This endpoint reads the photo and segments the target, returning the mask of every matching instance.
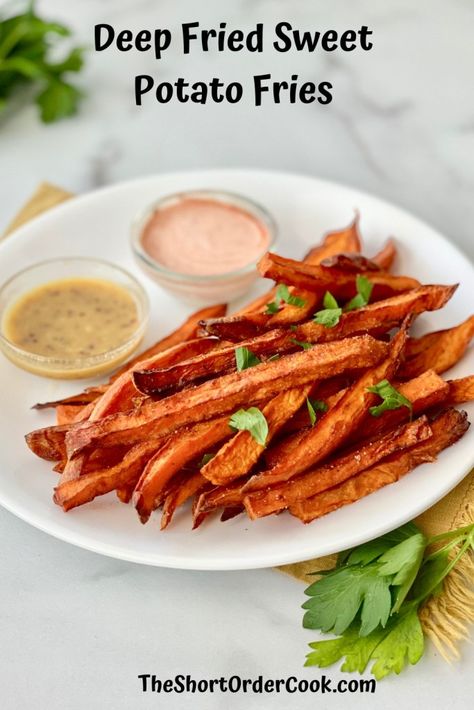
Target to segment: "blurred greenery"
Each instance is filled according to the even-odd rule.
[[[39,114],[43,122],[50,123],[75,114],[82,95],[81,91],[64,77],[70,73],[79,72],[83,65],[83,48],[77,47],[70,49],[67,55],[60,61],[51,61],[51,53],[56,54],[58,45],[71,35],[70,29],[62,24],[42,19],[35,13],[35,1],[23,3],[25,7],[23,12],[9,16],[5,7],[0,18],[0,112],[4,111],[14,95],[28,87],[33,89],[33,98],[39,109]]]

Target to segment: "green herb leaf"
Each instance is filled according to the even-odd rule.
[[[398,612],[415,580],[422,563],[427,541],[426,537],[420,532],[406,539],[383,554],[378,560],[381,565],[379,572],[380,575],[394,575],[392,581],[392,585],[397,587],[395,601],[391,612]]]
[[[81,96],[81,92],[73,86],[62,81],[54,80],[37,96],[36,101],[41,111],[41,118],[43,122],[50,123],[72,115],[76,113],[79,101]]]
[[[424,640],[423,633],[416,608],[411,608],[404,614],[393,617],[388,628],[389,633],[385,637],[375,648],[371,657],[377,659],[372,668],[372,673],[378,681],[391,673],[399,674],[408,662],[413,665],[419,661],[424,652]]]
[[[211,453],[206,453],[204,454],[203,454],[202,458],[199,464],[199,468],[202,468],[214,458],[215,454]]]
[[[357,626],[351,626],[341,637],[310,643],[309,646],[314,650],[306,656],[305,666],[316,666],[323,668],[330,666],[345,657],[345,661],[341,668],[342,671],[364,673],[375,649],[380,642],[388,633],[386,629],[377,629],[365,637],[359,637]]]
[[[324,401],[307,398],[306,401],[308,411],[311,425],[312,427],[316,423],[317,417],[316,412],[320,411],[323,412],[327,412],[328,406]]]
[[[333,295],[328,291],[325,295],[323,301],[324,309],[317,312],[314,316],[314,321],[326,327],[335,327],[339,322],[342,312],[342,308],[339,307],[337,302]]]
[[[261,361],[252,351],[245,347],[237,347],[235,350],[235,358],[237,371],[242,371],[248,368],[252,367],[261,363]]]
[[[250,407],[248,410],[240,409],[232,415],[229,421],[229,426],[236,430],[245,430],[249,432],[258,444],[265,447],[268,434],[268,424],[264,415],[257,407]]]
[[[370,414],[375,417],[379,417],[384,412],[390,410],[395,410],[402,407],[408,407],[411,416],[413,410],[412,403],[403,395],[399,392],[390,384],[388,380],[384,379],[376,385],[372,387],[368,387],[367,391],[377,394],[383,401],[379,405],[371,407],[369,409]]]
[[[381,555],[394,546],[416,534],[420,533],[419,529],[414,523],[410,522],[376,539],[339,554],[338,559],[338,566],[344,563],[348,565],[360,564],[365,565],[379,558]]]
[[[292,338],[290,338],[290,342],[300,347],[304,350],[305,350],[309,349],[313,347],[312,343],[300,341],[296,339]]]
[[[307,609],[303,621],[303,627],[339,634],[343,633],[353,622],[356,616],[361,612],[361,619],[360,636],[366,636],[379,625],[385,626],[390,614],[392,603],[390,589],[391,578],[379,576],[378,566],[353,566],[339,568],[332,574],[319,579],[304,591],[311,598],[303,604],[303,608]]]
[[[307,304],[305,300],[292,294],[286,284],[279,284],[276,291],[276,297],[274,301],[267,304],[267,313],[272,314],[277,312],[283,302],[292,305],[299,307],[303,307]]]
[[[352,298],[344,307],[345,312],[357,309],[368,305],[373,288],[373,284],[364,276],[359,274],[356,278],[356,285],[357,295]]]

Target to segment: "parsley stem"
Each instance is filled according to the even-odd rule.
[[[445,569],[432,584],[430,588],[423,596],[413,600],[413,603],[419,604],[432,595],[434,591],[455,566],[467,550],[471,547],[472,541],[471,535],[467,535],[464,543],[458,552]]]
[[[459,528],[455,530],[439,534],[428,539],[427,543],[427,547],[440,541],[460,536],[464,533],[468,534],[472,531],[474,531],[474,523],[469,525]]]

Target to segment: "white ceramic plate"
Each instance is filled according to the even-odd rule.
[[[191,531],[189,510],[179,512],[167,532],[160,533],[158,516],[142,527],[132,507],[119,504],[113,493],[66,514],[51,502],[52,489],[57,479],[49,464],[32,456],[22,438],[29,430],[50,424],[53,413],[32,411],[29,406],[38,401],[56,399],[78,390],[84,383],[49,381],[22,371],[0,357],[1,402],[0,421],[0,503],[11,512],[40,529],[70,543],[107,555],[144,564],[205,570],[255,568],[293,562],[338,551],[383,534],[427,509],[457,484],[474,465],[474,428],[458,443],[441,454],[437,463],[421,466],[399,482],[306,526],[287,514],[274,516],[252,523],[242,515],[222,524],[217,519],[206,521],[197,531]],[[412,275],[427,283],[462,283],[456,294],[443,311],[425,315],[416,322],[419,332],[455,325],[471,313],[474,300],[474,268],[454,246],[428,226],[399,209],[361,192],[317,179],[281,173],[241,170],[217,170],[160,175],[113,186],[71,201],[29,223],[0,245],[0,281],[36,261],[63,256],[89,256],[109,259],[140,275],[132,259],[128,243],[129,227],[134,215],[151,201],[166,193],[191,188],[221,188],[243,193],[261,202],[274,214],[281,230],[277,251],[298,258],[326,232],[349,224],[357,207],[361,213],[361,228],[368,255],[374,254],[388,236],[395,236],[401,252],[396,271]],[[149,332],[150,341],[174,328],[191,310],[146,280],[154,315]],[[474,373],[474,358],[472,349],[449,375],[458,377]],[[464,407],[473,415],[474,405]]]

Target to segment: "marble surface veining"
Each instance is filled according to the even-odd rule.
[[[26,106],[0,123],[1,187],[0,230],[42,179],[78,192],[141,175],[177,169],[223,166],[246,166],[308,173],[357,186],[399,204],[428,221],[473,257],[474,187],[474,96],[472,90],[474,4],[469,0],[384,0],[332,0],[208,0],[198,5],[190,0],[83,0],[79,3],[39,0],[43,13],[71,24],[81,43],[91,43],[93,23],[106,21],[120,28],[170,27],[176,32],[181,22],[198,19],[203,27],[213,27],[225,19],[230,27],[251,28],[259,21],[270,27],[283,19],[302,29],[371,26],[375,48],[370,52],[322,54],[198,54],[186,58],[172,48],[161,63],[146,54],[90,53],[85,71],[78,80],[88,93],[78,116],[50,127],[38,123],[34,107]],[[242,695],[158,696],[141,693],[137,674],[150,672],[166,677],[185,672],[201,678],[225,675],[314,678],[320,671],[301,668],[307,644],[315,635],[300,628],[303,585],[271,570],[227,573],[196,573],[148,568],[100,557],[54,540],[0,509],[1,623],[0,704],[5,710],[182,707],[212,708],[414,708],[422,706],[467,708],[473,692],[472,646],[464,645],[462,662],[448,667],[431,648],[416,668],[380,684],[375,695],[277,696]],[[172,103],[160,107],[151,99],[139,110],[133,105],[132,76],[143,72],[168,80],[183,75],[194,81],[218,76],[247,83],[252,74],[269,72],[282,81],[295,72],[308,80],[333,82],[335,98],[330,106],[267,105],[255,110],[249,96],[236,106],[210,104],[205,107]],[[327,674],[336,679],[340,674],[331,668]]]

